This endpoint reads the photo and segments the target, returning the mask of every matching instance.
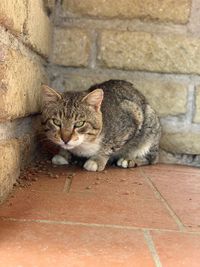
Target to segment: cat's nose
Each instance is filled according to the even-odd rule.
[[[63,133],[61,137],[65,144],[67,144],[70,140],[70,136],[64,134]]]
[[[66,145],[68,143],[70,139],[68,138],[62,138],[62,139]]]

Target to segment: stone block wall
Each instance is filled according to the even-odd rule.
[[[111,79],[123,79],[133,82],[138,89],[144,94],[160,116],[163,129],[161,144],[161,161],[168,162],[176,162],[189,164],[200,165],[200,32],[200,0],[166,0],[162,1],[156,0],[121,0],[117,1],[109,0],[58,0],[54,26],[53,51],[51,58],[51,62],[48,67],[48,71],[51,77],[51,85],[60,91],[71,90],[83,90],[96,83]]]
[[[54,5],[54,1],[32,0],[14,0],[16,1],[1,0],[0,3],[0,202],[5,199],[19,175],[20,171],[31,159],[34,155],[34,151],[36,146],[35,139],[37,115],[40,110],[40,93],[41,83],[48,83],[49,79],[46,70],[46,65],[51,51],[52,29],[52,24],[49,16]]]

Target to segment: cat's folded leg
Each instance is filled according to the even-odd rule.
[[[89,171],[102,171],[104,170],[109,158],[108,156],[102,155],[96,155],[98,156],[93,156],[86,161],[84,165],[84,168]]]
[[[145,158],[136,158],[132,159],[128,158],[124,157],[126,158],[120,158],[117,162],[117,166],[124,168],[132,168],[138,166],[148,165],[150,164],[148,160]]]
[[[119,158],[116,165],[124,168],[131,168],[139,166],[154,164],[158,162],[159,152],[158,154],[159,149],[157,145],[151,147],[149,151],[149,152],[144,155],[137,155],[137,153],[128,153],[123,157]]]
[[[56,165],[68,165],[71,159],[71,155],[67,150],[61,149],[60,149],[59,153],[52,158],[52,163]]]

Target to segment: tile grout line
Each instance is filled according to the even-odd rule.
[[[183,224],[179,218],[170,206],[162,195],[152,181],[149,176],[145,174],[142,168],[141,167],[140,171],[143,178],[145,178],[145,179],[153,191],[156,196],[161,200],[165,207],[168,211],[171,216],[177,225],[180,231],[182,232],[186,232],[186,230]]]
[[[81,222],[65,221],[61,221],[42,219],[26,219],[18,218],[20,219],[9,217],[0,216],[0,221],[20,222],[26,222],[39,223],[59,225],[63,225],[82,226],[92,227],[103,228],[111,228],[118,229],[133,230],[148,231],[165,232],[178,233],[182,233],[182,231],[180,231],[172,229],[166,229],[150,228],[131,226],[118,225],[108,224],[88,223]],[[187,231],[183,233],[196,235],[200,235],[200,232],[196,231]]]
[[[73,176],[71,179],[67,178],[66,179],[63,190],[64,193],[69,193],[71,186],[73,178]]]
[[[144,237],[149,250],[151,254],[154,261],[156,267],[162,267],[162,265],[158,254],[152,238],[150,234],[149,230],[143,230]]]

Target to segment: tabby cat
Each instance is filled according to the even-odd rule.
[[[161,134],[161,129],[159,120],[155,112],[148,103],[143,95],[129,82],[122,80],[111,80],[95,85],[86,91],[74,92],[66,92],[61,94],[46,86],[43,86],[42,95],[43,108],[42,115],[43,123],[47,138],[61,147],[59,154],[54,156],[52,160],[53,164],[67,164],[70,162],[71,154],[80,157],[86,157],[84,168],[89,171],[102,171],[109,160],[116,161],[117,165],[121,167],[126,168],[156,163],[158,159],[159,142]]]

